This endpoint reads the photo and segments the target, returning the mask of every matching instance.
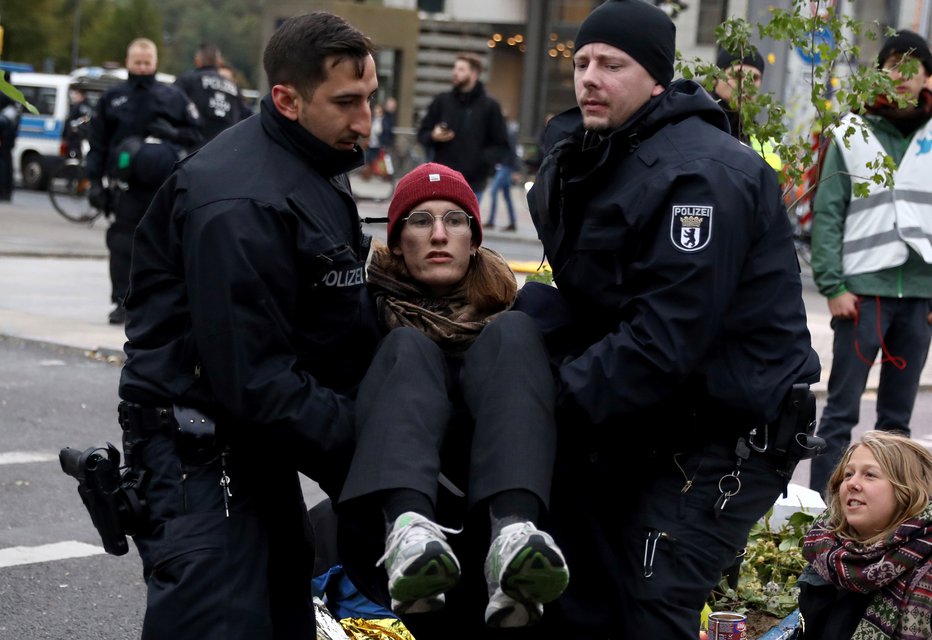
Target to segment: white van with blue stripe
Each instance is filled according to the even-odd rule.
[[[10,82],[23,93],[25,99],[37,108],[39,114],[35,115],[27,111],[22,112],[17,136],[13,151],[13,161],[14,175],[20,175],[22,187],[30,189],[45,189],[49,174],[61,160],[62,135],[69,111],[69,88],[73,81],[69,75],[51,74],[13,71],[10,75]]]

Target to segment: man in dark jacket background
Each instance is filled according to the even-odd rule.
[[[506,124],[499,103],[486,93],[484,85],[479,79],[482,68],[481,61],[471,54],[462,54],[457,57],[452,70],[452,90],[438,95],[432,101],[418,128],[418,140],[426,149],[433,162],[444,164],[461,172],[479,199],[496,164],[506,160],[509,152],[509,145]]]
[[[120,378],[120,412],[126,458],[133,473],[146,474],[149,517],[133,537],[142,560],[149,596],[142,637],[147,640],[290,640],[316,637],[310,591],[315,549],[297,473],[313,478],[329,495],[339,491],[352,450],[354,390],[367,367],[379,335],[365,286],[364,265],[369,250],[345,173],[363,164],[359,140],[370,136],[370,100],[378,85],[370,40],[340,17],[319,11],[286,19],[272,36],[263,55],[271,93],[263,98],[261,113],[238,124],[184,160],[161,189],[136,233],[130,294],[127,299],[127,359]]]
[[[673,83],[675,28],[668,15],[643,0],[613,0],[598,6],[582,24],[575,40],[575,89],[579,107],[555,117],[547,128],[547,153],[527,199],[557,285],[525,284],[517,306],[544,321],[556,368],[559,441],[549,526],[565,553],[572,576],[567,592],[545,614],[540,637],[693,640],[705,600],[744,547],[751,527],[774,504],[803,454],[786,443],[808,438],[816,408],[807,384],[819,380],[820,367],[808,334],[798,263],[776,175],[755,152],[729,135],[724,114],[700,85],[684,79]]]

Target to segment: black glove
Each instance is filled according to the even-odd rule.
[[[179,129],[171,125],[168,121],[163,118],[156,118],[148,127],[147,131],[149,135],[164,140],[175,142],[179,140],[180,134]]]
[[[92,182],[92,183],[87,192],[89,204],[94,208],[105,212],[108,211],[109,205],[109,191],[98,181]]]

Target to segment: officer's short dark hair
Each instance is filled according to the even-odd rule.
[[[371,40],[341,17],[322,10],[287,18],[273,34],[264,50],[263,63],[270,87],[277,85],[291,85],[307,98],[327,78],[329,70],[324,66],[327,59],[333,57],[333,63],[339,63],[348,58],[355,61],[357,76],[361,78],[364,72],[366,58],[373,54],[374,48]]]
[[[218,66],[222,60],[221,52],[218,46],[211,42],[202,42],[199,46],[197,52],[197,56],[201,65],[204,66]]]

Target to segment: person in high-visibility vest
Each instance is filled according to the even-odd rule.
[[[752,46],[750,50],[735,54],[724,49],[720,49],[716,62],[717,66],[725,72],[725,79],[717,79],[715,89],[710,93],[728,117],[732,135],[757,151],[774,170],[779,172],[782,168],[782,161],[770,140],[761,141],[754,136],[748,135],[742,122],[739,107],[739,101],[742,97],[746,100],[752,97],[740,91],[742,79],[747,78],[759,89],[765,68],[764,59],[757,49]]]

